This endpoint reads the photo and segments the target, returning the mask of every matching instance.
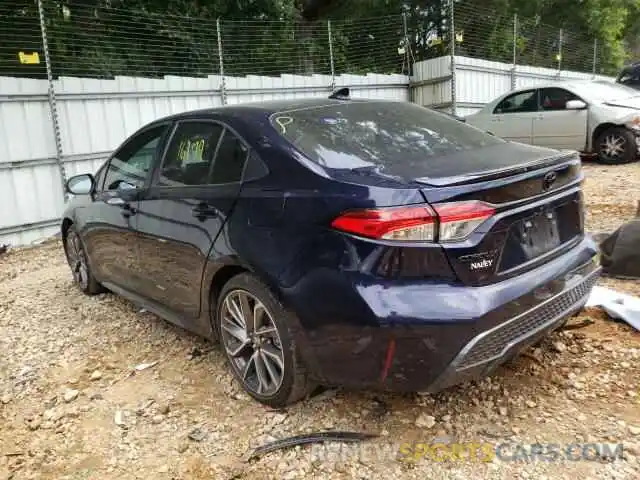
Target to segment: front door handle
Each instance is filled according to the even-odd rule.
[[[214,207],[210,205],[205,202],[202,202],[194,206],[192,210],[193,216],[199,219],[204,220],[205,218],[218,217],[218,211]]]
[[[106,202],[107,204],[117,206],[122,206],[126,203],[122,198],[115,196],[107,199]]]
[[[136,213],[136,209],[128,202],[121,198],[116,196],[106,199],[107,204],[115,206],[119,206],[121,209],[121,213],[124,217],[128,218]]]

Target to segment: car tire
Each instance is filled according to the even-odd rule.
[[[96,280],[92,273],[85,247],[80,236],[72,224],[68,230],[64,238],[64,248],[67,261],[71,269],[75,284],[87,295],[95,295],[104,292],[105,288]]]
[[[242,273],[230,279],[223,287],[218,298],[215,323],[216,331],[226,358],[234,376],[248,394],[256,400],[272,408],[280,408],[300,400],[310,393],[315,387],[310,381],[304,364],[301,359],[291,327],[297,323],[297,318],[281,304],[264,283],[250,273]]]
[[[606,130],[597,137],[595,147],[600,162],[606,164],[614,165],[615,164],[624,164],[633,162],[637,160],[637,152],[638,148],[635,136],[632,132],[625,128],[621,127],[614,127]],[[614,152],[613,148],[618,149]]]

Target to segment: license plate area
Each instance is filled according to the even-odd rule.
[[[550,205],[542,210],[538,210],[518,219],[510,226],[500,260],[498,270],[500,272],[513,269],[570,241],[581,233],[580,203],[577,198],[560,204]]]
[[[561,239],[558,224],[557,212],[553,209],[549,209],[522,220],[516,226],[516,232],[518,236],[519,243],[527,259],[532,259],[555,248],[561,244]]]

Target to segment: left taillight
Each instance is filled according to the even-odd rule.
[[[465,239],[483,223],[495,213],[493,207],[482,202],[476,201],[467,201],[435,204],[433,208],[426,205],[357,210],[345,212],[332,222],[332,227],[345,232],[365,237],[386,240],[399,241],[446,242],[459,241]]]
[[[332,222],[332,227],[342,231],[366,237],[388,240],[405,241],[433,241],[435,237],[436,213],[428,206],[423,205],[419,206],[397,207],[374,209],[368,209],[349,211],[344,213]]]

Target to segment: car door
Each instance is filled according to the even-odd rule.
[[[162,162],[154,176],[151,187],[140,200],[138,207],[138,220],[137,227],[140,237],[141,268],[145,276],[143,295],[182,317],[197,317],[200,312],[200,298],[202,277],[210,249],[232,209],[240,190],[242,173],[249,149],[238,136],[222,123],[204,120],[183,120],[176,125]]]
[[[580,151],[585,150],[587,138],[587,121],[588,109],[574,110],[566,110],[566,103],[571,100],[583,100],[574,94],[563,88],[541,88],[540,95],[540,109],[533,123],[533,144],[541,146],[558,149],[574,149]]]
[[[487,130],[497,136],[510,141],[531,144],[532,142],[533,122],[538,110],[538,90],[536,89],[522,91],[516,92],[506,97],[496,106],[491,117]]]
[[[86,214],[84,238],[95,275],[103,282],[110,282],[128,290],[136,290],[138,274],[137,270],[136,217],[137,200],[136,196],[144,187],[169,124],[158,124],[140,131],[125,142],[112,156],[98,174],[93,196],[93,201]]]

